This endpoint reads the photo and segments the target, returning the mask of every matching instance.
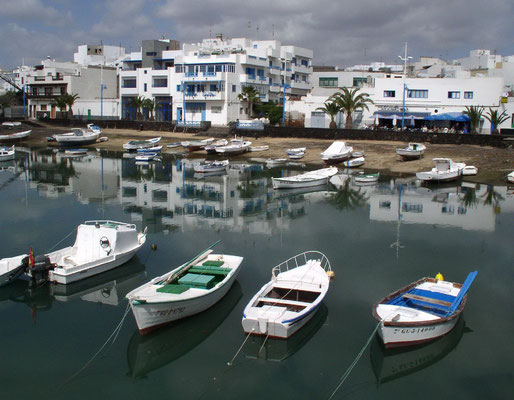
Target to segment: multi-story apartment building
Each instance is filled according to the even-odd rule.
[[[181,50],[167,46],[174,41],[164,40],[143,42],[142,52],[132,54],[123,63],[123,67],[120,73],[120,89],[122,108],[122,117],[132,117],[136,110],[131,105],[131,98],[141,96],[154,99],[160,106],[157,110],[157,119],[193,123],[204,121],[224,125],[231,121],[249,118],[248,105],[239,98],[244,86],[254,86],[263,102],[272,101],[280,102],[284,96],[304,96],[311,90],[312,59],[313,51],[293,46],[282,46],[279,41],[254,41],[244,38],[224,39],[219,34],[216,38],[204,40],[200,43],[183,45]],[[172,103],[172,113],[158,111]],[[150,42],[159,47],[159,51],[148,51]],[[150,56],[153,64],[148,62]]]
[[[77,52],[74,55],[74,62],[78,64],[86,66],[87,65],[101,65],[113,67],[117,66],[121,60],[125,57],[125,48],[120,46],[100,45],[82,45],[78,46]]]
[[[119,118],[119,107],[116,68],[100,66],[83,66],[76,63],[66,62],[58,62],[46,58],[42,63],[24,72],[22,78],[27,88],[28,100],[28,117],[35,118],[56,118],[58,112],[67,110],[60,110],[53,104],[56,98],[66,93],[79,95],[73,107],[74,117],[99,118]]]

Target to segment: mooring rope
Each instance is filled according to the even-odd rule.
[[[47,253],[51,252],[53,250],[61,243],[65,240],[78,229],[76,228],[74,228],[71,232],[62,239],[51,248],[47,251]]]
[[[230,362],[227,363],[228,366],[232,366],[233,362],[237,356],[244,346],[246,342],[251,335],[253,331],[253,329],[251,333],[250,331],[247,335],[247,336],[238,350]]]
[[[91,364],[92,361],[98,356],[113,337],[114,336],[111,346],[112,346],[117,338],[122,326],[125,319],[130,310],[130,304],[127,304],[127,306],[123,316],[119,323],[111,334],[108,338],[96,353],[86,362],[84,366],[64,382],[62,386],[64,386],[70,382]]]
[[[338,384],[334,390],[328,398],[328,400],[332,399],[333,397],[339,389],[350,374],[363,354],[364,352],[371,342],[374,336],[381,324],[382,324],[383,320],[382,320],[377,323],[377,324],[375,328],[372,333],[368,339],[366,343],[360,351],[357,356],[345,372],[341,377]]]

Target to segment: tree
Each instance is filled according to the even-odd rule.
[[[143,116],[141,111],[144,106],[145,99],[141,96],[136,96],[138,97],[131,98],[128,104],[136,109],[136,120],[142,120]]]
[[[352,114],[356,111],[363,110],[365,109],[369,111],[368,104],[374,104],[373,100],[369,98],[369,94],[363,92],[358,94],[359,89],[349,89],[345,87],[341,92],[337,92],[332,95],[329,99],[337,104],[341,111],[346,114],[346,121],[345,128],[350,129],[352,128],[353,123]]]
[[[66,110],[67,104],[66,99],[62,96],[58,96],[51,104],[51,105],[57,107],[62,112]]]
[[[356,190],[350,187],[350,183],[351,179],[347,179],[342,187],[338,189],[336,193],[332,195],[329,201],[338,209],[343,210],[351,210],[355,208],[361,208],[365,206],[368,199],[363,192],[361,194],[361,187]]]
[[[478,133],[477,129],[478,129],[484,109],[483,107],[479,106],[467,106],[466,105],[465,110],[466,111],[462,112],[470,118],[471,129],[472,133]]]
[[[509,118],[506,112],[504,110],[500,115],[498,109],[493,110],[493,109],[489,107],[488,112],[488,114],[483,116],[491,123],[491,133],[494,134],[499,134],[498,126]]]
[[[64,103],[69,107],[68,118],[71,119],[73,118],[73,112],[72,108],[77,98],[78,99],[79,98],[78,94],[70,94],[66,93],[60,96],[60,98],[62,98]]]
[[[154,120],[154,110],[157,108],[156,105],[155,99],[145,98],[143,101],[142,107],[147,109],[149,113],[149,120],[152,121]]]
[[[330,120],[329,128],[334,130],[337,126],[335,120],[336,115],[341,111],[340,106],[339,108],[338,104],[334,101],[330,102],[326,102],[324,103],[324,107],[319,107],[315,110],[320,111],[321,111],[328,115],[329,116],[331,121]]]
[[[249,113],[249,117],[251,118],[253,114],[253,104],[257,103],[260,101],[260,97],[258,91],[252,86],[244,86],[242,89],[242,93],[238,95],[238,99],[242,101],[244,101],[248,103]]]
[[[269,120],[270,124],[274,125],[281,122],[282,116],[282,107],[278,106],[275,102],[270,102],[268,103],[263,103],[259,104],[257,112]]]

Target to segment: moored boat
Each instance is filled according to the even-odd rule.
[[[361,173],[357,175],[353,176],[354,182],[362,184],[375,183],[378,181],[380,175],[379,173],[369,174]]]
[[[462,175],[465,176],[472,176],[477,175],[478,171],[478,168],[474,166],[470,165],[466,165],[463,169],[462,167]]]
[[[249,149],[250,152],[256,152],[265,151],[269,150],[269,145],[263,145],[259,146],[251,146]]]
[[[462,175],[462,170],[466,165],[463,163],[454,163],[451,159],[447,158],[433,158],[434,166],[430,171],[416,173],[416,177],[420,180],[428,182],[433,181],[437,182],[454,180],[460,178]]]
[[[96,142],[101,133],[102,132],[93,131],[81,128],[72,128],[72,132],[61,134],[57,134],[53,135],[59,146],[63,147],[92,144]]]
[[[126,223],[106,220],[95,220],[85,222],[78,226],[76,239],[74,245],[42,255],[32,256],[26,271],[27,275],[37,282],[47,281],[64,284],[69,284],[112,269],[130,260],[146,241],[146,231],[138,233],[135,225]]]
[[[288,158],[294,160],[302,159],[305,155],[305,152],[297,152],[299,153],[294,153],[288,154]]]
[[[215,172],[225,171],[229,165],[229,160],[225,160],[221,161],[206,161],[202,163],[194,164],[193,166],[194,172],[200,173],[204,173]]]
[[[336,167],[330,167],[328,168],[320,169],[297,175],[289,177],[276,178],[272,178],[272,184],[274,189],[289,189],[307,187],[316,186],[326,184],[331,176],[337,174],[338,170]]]
[[[266,160],[266,164],[268,168],[270,168],[281,165],[285,164],[287,161],[288,160],[284,158],[280,158],[274,159],[270,158]]]
[[[423,144],[419,143],[408,143],[407,147],[403,148],[398,148],[396,149],[396,153],[402,157],[403,159],[408,160],[417,159],[422,157],[426,148],[427,147]]]
[[[164,146],[160,145],[158,146],[154,146],[146,148],[141,148],[136,150],[138,154],[151,153],[160,153],[163,147]]]
[[[145,334],[172,321],[193,315],[203,311],[218,302],[228,291],[235,281],[244,257],[222,254],[212,254],[213,245],[186,263],[163,275],[157,277],[130,292],[126,296],[134,315],[140,333]]]
[[[205,148],[205,146],[209,145],[214,142],[214,138],[211,138],[207,139],[191,141],[185,141],[181,142],[182,147],[188,152],[191,152],[198,151]]]
[[[32,130],[28,130],[26,131],[4,135],[0,135],[0,142],[15,142],[22,141],[30,136]]]
[[[470,272],[463,284],[448,282],[441,279],[423,278],[404,287],[386,296],[373,306],[373,316],[380,324],[379,335],[386,348],[415,345],[431,341],[445,335],[454,328],[466,304],[468,291],[478,272]]]
[[[0,150],[0,162],[5,161],[13,160],[15,157],[15,147],[14,145],[10,147],[1,147]]]
[[[157,161],[161,161],[161,159],[158,153],[146,152],[142,152],[144,153],[137,153],[136,157],[135,155],[135,160],[141,162]]]
[[[292,155],[299,153],[305,153],[307,149],[305,148],[307,147],[301,147],[299,148],[289,148],[285,150],[287,155],[289,156]]]
[[[326,163],[331,163],[335,164],[343,161],[349,159],[353,151],[353,147],[347,145],[347,143],[343,141],[334,141],[326,150],[321,153],[322,160]]]
[[[73,156],[82,155],[88,154],[87,153],[88,149],[68,149],[64,151],[65,155]]]
[[[224,146],[216,147],[216,152],[221,154],[228,155],[237,155],[242,154],[248,151],[252,143],[251,141],[246,141],[242,138],[237,138],[237,137],[231,140],[230,144]]]
[[[265,284],[255,295],[244,309],[242,324],[245,333],[281,338],[288,338],[305,325],[314,315],[324,298],[329,288],[331,269],[330,262],[324,254],[316,251],[307,251],[291,258],[273,268],[271,281]]]
[[[207,154],[216,154],[216,147],[224,146],[228,145],[228,141],[225,139],[220,139],[222,140],[217,140],[217,141],[207,145],[204,148]]]
[[[343,164],[344,166],[348,168],[352,168],[362,166],[365,162],[365,161],[364,157],[356,157],[358,158],[353,158],[349,160],[344,161]]]
[[[137,149],[141,149],[150,147],[154,147],[161,139],[161,137],[156,137],[154,138],[142,140],[132,140],[124,144],[123,145],[123,149],[127,151],[136,151]]]
[[[5,285],[15,280],[24,273],[28,264],[28,254],[24,254],[14,257],[0,259],[0,286]]]

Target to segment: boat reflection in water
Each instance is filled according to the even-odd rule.
[[[464,317],[461,317],[453,330],[441,338],[431,343],[410,348],[396,349],[385,349],[377,334],[371,346],[370,356],[372,367],[378,384],[387,382],[414,373],[427,367],[442,359],[456,347],[464,332],[472,332],[465,325]]]
[[[214,332],[231,312],[242,296],[242,292],[240,284],[237,280],[226,295],[217,303],[202,313],[171,323],[166,327],[143,337],[136,329],[130,340],[127,351],[127,357],[129,368],[129,375],[135,378],[144,377],[147,373],[160,368],[183,356],[197,346]]]
[[[328,315],[328,307],[322,302],[312,319],[301,329],[288,339],[270,338],[266,340],[266,336],[251,335],[248,341],[243,348],[244,357],[251,359],[264,359],[268,361],[280,362],[291,356],[304,346],[317,332],[324,324]]]

